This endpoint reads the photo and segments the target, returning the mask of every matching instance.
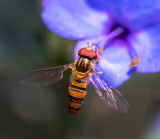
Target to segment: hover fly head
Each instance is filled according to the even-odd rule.
[[[82,48],[78,51],[78,55],[82,57],[84,57],[90,59],[97,59],[97,53],[94,51],[92,47],[94,44],[90,45],[88,41],[87,43],[87,47],[83,48]]]

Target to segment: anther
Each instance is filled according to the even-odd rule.
[[[140,60],[140,56],[137,55],[132,61],[130,65],[130,68],[136,67],[138,63]]]
[[[101,55],[104,49],[104,47],[101,47],[97,49],[97,52]]]

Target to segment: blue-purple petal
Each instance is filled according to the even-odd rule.
[[[102,77],[106,80],[114,87],[118,87],[123,84],[126,80],[128,80],[133,73],[134,73],[135,69],[131,69],[130,66],[131,60],[130,53],[129,55],[127,45],[125,42],[118,40],[120,41],[116,41],[108,46],[101,57],[101,59],[97,67],[98,67],[99,71],[101,71],[103,72]]]
[[[87,0],[88,3],[94,8],[101,11],[105,11],[109,12],[113,19],[113,21],[120,23],[132,28],[136,28],[145,27],[152,24],[160,23],[160,1],[158,0]]]
[[[150,73],[159,72],[160,70],[160,34],[159,36],[160,30],[160,25],[156,25],[158,26],[151,27],[146,30],[143,31],[138,34],[133,38],[131,39],[131,43],[133,47],[137,53],[141,58],[137,66],[137,71],[141,73]]]
[[[116,20],[118,23],[118,19],[120,21],[122,21],[121,17],[123,16],[120,17],[121,12],[122,12],[120,8],[122,8],[118,5],[122,2],[120,2],[121,0],[116,1],[118,0],[86,0],[88,4],[96,10],[98,11],[105,12],[110,15],[111,20]]]
[[[91,36],[98,35],[104,32],[105,29],[107,25],[108,19],[108,17],[106,13],[102,13],[98,11],[96,11],[86,4],[85,0],[77,0],[79,1],[73,0],[43,0],[43,7],[44,9],[42,13],[42,18],[47,27],[52,31],[57,34],[65,38],[72,39],[80,39],[85,38]]]
[[[153,13],[155,14],[145,15],[143,17],[139,17],[131,22],[129,26],[130,30],[137,30],[146,29],[154,26],[158,24],[160,24],[160,20],[159,16],[160,18],[160,13]]]

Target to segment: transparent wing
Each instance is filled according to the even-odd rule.
[[[38,69],[25,73],[22,80],[20,82],[26,85],[37,86],[47,86],[56,82],[63,78],[63,72],[69,68],[73,67],[74,63],[70,64],[69,64],[53,67],[51,67]]]
[[[101,98],[106,104],[115,109],[121,112],[123,112],[127,113],[128,111],[129,105],[127,101],[118,90],[117,90],[110,85],[109,84],[109,83],[103,80],[100,75],[95,73],[95,74],[92,75],[92,79],[91,77],[89,78],[91,82],[95,88],[96,91]]]

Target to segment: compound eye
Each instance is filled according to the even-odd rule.
[[[87,50],[85,49],[87,48],[83,48],[79,50],[78,53],[79,56],[84,56],[85,55]]]
[[[89,50],[87,56],[88,58],[93,59],[97,59],[97,55],[95,51],[93,50]]]
[[[78,51],[79,56],[85,57],[89,59],[96,59],[97,57],[97,55],[95,51],[91,49],[89,50],[85,49],[87,48],[83,48]]]

